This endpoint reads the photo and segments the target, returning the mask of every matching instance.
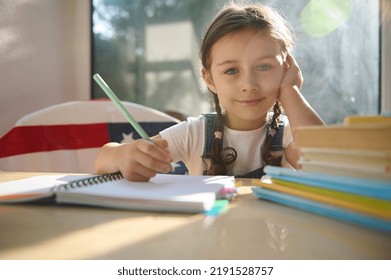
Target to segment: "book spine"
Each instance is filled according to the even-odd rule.
[[[318,172],[309,172],[301,170],[295,170],[281,167],[267,166],[263,169],[265,173],[272,178],[295,182],[297,183],[339,191],[341,191],[383,199],[387,200],[391,200],[391,182],[386,181],[372,180],[361,178],[356,178],[352,177],[327,174],[323,174]]]
[[[339,148],[362,149],[372,149],[374,150],[391,149],[391,126],[379,127],[358,128],[358,127],[353,126],[348,128],[340,127],[336,128],[328,127],[316,128],[312,129],[308,127],[297,128],[294,132],[295,143],[300,147],[316,147]]]
[[[328,205],[322,203],[316,202],[286,194],[260,188],[253,188],[254,195],[260,198],[265,199],[274,202],[296,208],[305,211],[323,216],[332,218],[370,228],[386,232],[391,233],[391,222],[361,214],[356,212],[346,210],[342,208]]]

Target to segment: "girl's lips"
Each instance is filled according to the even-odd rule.
[[[240,100],[238,101],[242,104],[249,106],[255,106],[259,104],[262,100],[262,98],[260,99],[245,100],[241,100],[240,102]]]

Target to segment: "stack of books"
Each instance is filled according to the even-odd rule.
[[[320,126],[315,126],[303,127],[295,130],[294,134],[296,143],[300,148],[302,155],[299,163],[305,171],[321,172],[327,174],[340,175],[379,180],[386,180],[391,181],[391,117],[384,117],[376,116],[370,117],[350,116],[345,118],[343,125],[338,125],[326,127]]]
[[[258,197],[307,211],[391,233],[391,117],[367,117],[351,116],[346,118],[343,125],[325,126],[311,126],[299,128],[294,131],[295,140],[301,152],[300,164],[303,170],[294,170],[280,167],[266,166],[264,170],[266,174],[262,179],[252,179],[254,194]]]

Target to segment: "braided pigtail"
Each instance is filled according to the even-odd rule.
[[[227,147],[223,148],[224,119],[221,108],[219,104],[219,100],[216,94],[213,94],[214,101],[216,113],[218,118],[216,132],[215,130],[214,140],[212,144],[211,151],[211,165],[208,171],[208,175],[227,175],[227,166],[235,161],[237,157],[237,153],[235,149],[231,147]]]
[[[277,101],[273,107],[273,116],[271,122],[263,147],[262,151],[261,156],[266,165],[281,166],[282,155],[278,156],[273,155],[271,152],[271,145],[273,136],[275,135],[278,128],[278,124],[279,118],[282,112],[281,102]]]

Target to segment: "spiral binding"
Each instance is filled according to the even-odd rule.
[[[85,178],[78,180],[72,181],[68,183],[57,186],[53,188],[54,191],[61,190],[68,190],[76,188],[85,187],[94,185],[106,182],[119,180],[123,178],[124,178],[121,172],[119,171],[117,172],[111,173]]]

